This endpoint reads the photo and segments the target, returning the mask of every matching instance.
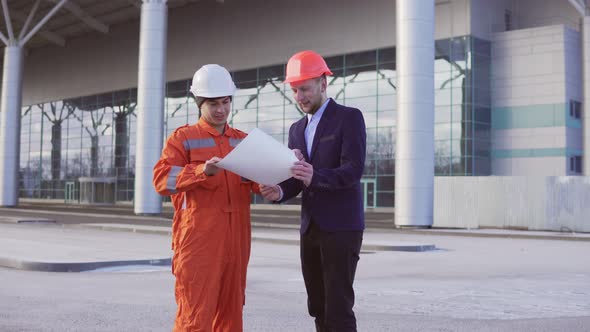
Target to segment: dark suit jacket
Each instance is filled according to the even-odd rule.
[[[306,161],[313,165],[314,172],[310,186],[306,188],[302,182],[293,178],[285,181],[280,184],[283,194],[282,202],[294,197],[302,191],[301,234],[305,232],[309,226],[311,220],[324,231],[356,231],[364,229],[364,218],[363,201],[360,182],[363,173],[366,153],[366,129],[362,113],[357,109],[337,104],[334,100],[330,99],[316,130],[310,156],[307,155],[307,151],[304,131],[307,124],[307,117],[302,118],[291,126],[289,133],[289,149],[300,149],[304,155]]]

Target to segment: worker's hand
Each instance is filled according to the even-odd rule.
[[[212,176],[216,174],[220,171],[220,168],[215,165],[222,159],[218,157],[212,157],[212,158],[206,161],[205,164],[204,170],[203,172],[208,176]]]
[[[304,158],[304,156],[301,151],[302,150],[296,149],[291,150],[293,151],[295,155],[298,160],[303,160]]]
[[[261,194],[264,198],[270,201],[278,201],[280,198],[280,189],[278,185],[272,186],[267,186],[260,184],[259,186]]]
[[[313,166],[305,161],[303,160],[299,160],[301,161],[296,162],[292,168],[291,166],[291,171],[294,178],[302,181],[306,187],[310,186],[313,175]]]

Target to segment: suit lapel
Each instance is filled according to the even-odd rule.
[[[310,160],[312,160],[320,140],[325,129],[329,125],[330,119],[329,121],[332,111],[332,104],[334,101],[330,99],[318,124],[314,137],[311,150]]]

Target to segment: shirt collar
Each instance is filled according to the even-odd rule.
[[[315,119],[317,118],[318,122],[320,120],[323,114],[325,109],[326,109],[327,105],[331,99],[332,98],[328,98],[320,107],[316,113],[314,114],[307,114],[307,119],[309,124],[312,120],[312,118]]]
[[[205,121],[203,117],[201,117],[198,122],[197,125],[205,130],[213,136],[221,136],[221,133],[220,133],[214,128]],[[224,136],[233,137],[235,136],[235,133],[233,129],[226,123],[225,125]]]

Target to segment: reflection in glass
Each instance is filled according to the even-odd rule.
[[[116,176],[117,200],[129,201],[133,199],[137,94],[137,88],[22,107],[21,183],[21,197],[63,197],[64,181],[75,181],[82,176]],[[490,171],[490,85],[489,81],[491,49],[489,42],[468,36],[435,41],[435,175],[487,175]],[[327,57],[327,62],[334,74],[328,78],[327,94],[338,102],[362,110],[367,128],[367,154],[364,177],[376,180],[376,200],[379,207],[392,206],[394,202],[395,142],[397,96],[396,48],[384,48]],[[284,84],[284,63],[263,67],[231,72],[237,88],[228,122],[236,128],[248,132],[256,127],[261,128],[283,143],[287,143],[290,125],[305,115],[296,103],[289,86]],[[191,78],[166,83],[164,130],[167,136],[179,126],[196,123],[199,113],[190,91]]]

